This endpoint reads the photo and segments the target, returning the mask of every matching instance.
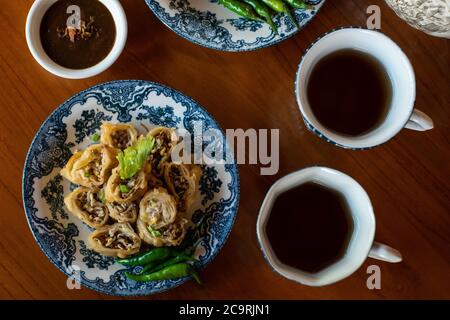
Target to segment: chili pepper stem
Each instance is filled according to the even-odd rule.
[[[192,270],[191,275],[196,282],[201,286],[203,287],[203,283],[202,280],[199,275],[195,270]]]
[[[243,1],[252,7],[258,15],[266,20],[266,21],[274,31],[277,35],[278,34],[277,30],[274,24],[273,23],[270,10],[266,5],[258,0],[241,0]]]
[[[291,13],[288,7],[284,5],[285,11],[284,11],[286,14],[294,24],[298,30],[299,27],[298,23],[297,21]]]
[[[271,16],[269,15],[264,18],[266,18],[266,22],[269,24],[271,28],[275,33],[277,35],[279,34],[277,29],[273,21]]]

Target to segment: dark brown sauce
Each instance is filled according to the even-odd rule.
[[[335,191],[314,183],[309,182],[289,190],[279,195],[274,204],[266,228],[267,235],[275,254],[282,263],[307,272],[314,273],[319,271],[335,262],[345,254],[353,229],[353,220],[349,214],[346,202],[341,195]]]
[[[319,122],[329,129],[340,134],[355,136],[361,135],[375,129],[384,119],[391,104],[392,86],[388,75],[383,65],[375,58],[368,54],[352,49],[345,49],[330,54],[319,61],[312,71],[307,85],[307,97],[313,113]]]
[[[116,37],[116,29],[114,20],[110,12],[102,3],[97,0],[60,0],[53,4],[45,14],[41,23],[40,32],[41,41],[44,50],[51,59],[58,64],[64,67],[72,69],[83,69],[91,67],[99,63],[109,54],[113,47]],[[65,13],[70,5],[78,5],[81,10],[81,20],[87,24],[93,19],[90,31],[95,30],[89,38],[80,38],[75,41],[71,41],[68,37],[62,37],[58,30],[65,29],[70,14]]]

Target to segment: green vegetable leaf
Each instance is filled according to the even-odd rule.
[[[148,229],[149,233],[154,237],[160,237],[162,235],[160,231],[156,229],[152,228],[154,227],[149,226]]]
[[[154,146],[156,140],[151,136],[149,136],[144,138],[140,138],[136,144],[127,148],[123,151],[118,154],[117,158],[119,162],[120,174],[120,178],[124,180],[132,178],[135,174],[139,172],[143,166]]]
[[[98,133],[94,133],[91,137],[91,140],[94,142],[98,142],[100,139],[100,135]]]
[[[120,186],[119,184],[119,189],[121,193],[128,193],[130,190],[128,186],[126,185],[121,184]]]

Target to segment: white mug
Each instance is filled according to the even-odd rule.
[[[308,129],[328,142],[341,147],[354,150],[371,148],[384,143],[393,137],[404,127],[414,130],[421,131],[433,129],[433,121],[424,113],[414,108],[416,93],[416,87],[414,71],[408,58],[398,45],[385,35],[377,31],[351,27],[346,27],[338,29],[326,34],[314,42],[306,52],[301,61],[296,75],[295,90],[298,105],[304,121]],[[381,125],[367,133],[360,136],[349,136],[341,135],[328,129],[317,120],[312,111],[307,98],[307,84],[312,71],[319,60],[331,53],[343,49],[355,49],[366,53],[378,59],[385,68],[392,84],[392,100],[387,115]]]
[[[45,69],[49,72],[57,76],[70,79],[77,79],[88,78],[99,74],[109,68],[120,56],[125,46],[128,32],[128,25],[126,16],[122,6],[118,0],[100,0],[111,13],[115,23],[116,29],[116,38],[112,49],[104,59],[94,66],[84,69],[71,69],[61,66],[48,57],[43,48],[40,37],[40,27],[42,19],[47,11],[57,0],[36,0],[31,7],[27,17],[26,26],[26,40],[30,51],[35,60]]]
[[[289,279],[305,285],[314,286],[322,286],[332,284],[349,276],[357,270],[368,257],[388,262],[395,263],[402,261],[400,252],[386,245],[374,242],[375,228],[375,218],[371,202],[368,195],[358,182],[346,174],[333,169],[318,167],[309,167],[290,174],[277,181],[269,190],[262,204],[257,221],[257,235],[260,246],[265,258],[274,271]],[[337,191],[346,201],[354,224],[350,239],[343,256],[337,261],[316,273],[310,273],[292,267],[283,263],[277,258],[266,233],[266,226],[269,219],[274,202],[281,193],[307,182],[313,182]],[[302,210],[300,204],[297,210]]]

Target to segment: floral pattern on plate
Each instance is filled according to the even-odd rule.
[[[147,4],[158,18],[168,27],[179,35],[197,44],[213,49],[233,52],[254,50],[276,44],[292,36],[306,25],[316,14],[325,1],[321,0],[310,1],[314,6],[312,10],[294,10],[293,14],[298,22],[300,29],[296,28],[293,22],[285,14],[275,14],[274,22],[278,29],[278,35],[270,28],[268,24],[241,18],[220,5],[217,0],[146,0]]]

